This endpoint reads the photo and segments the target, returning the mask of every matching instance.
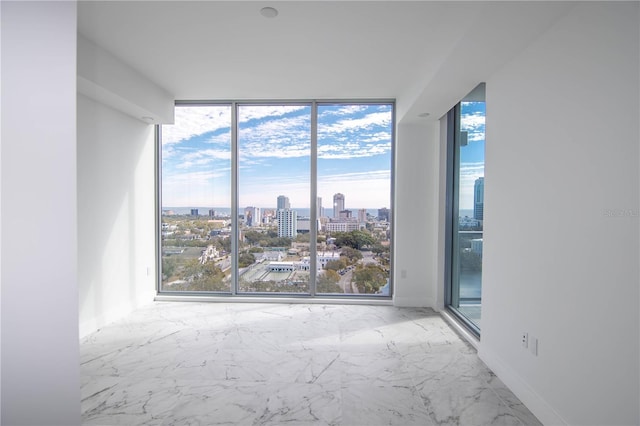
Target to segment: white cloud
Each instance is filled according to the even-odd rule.
[[[391,143],[389,142],[378,144],[369,143],[367,144],[361,144],[352,142],[342,143],[318,145],[318,159],[344,159],[368,157],[387,153],[391,151]]]
[[[339,120],[333,123],[325,123],[319,124],[318,129],[319,139],[327,134],[342,133],[357,130],[361,131],[366,129],[370,129],[374,126],[389,126],[391,123],[391,112],[373,112],[375,113],[368,114],[361,118],[351,118]]]
[[[360,112],[365,111],[370,106],[365,104],[354,104],[352,105],[345,105],[339,106],[336,110],[335,106],[328,107],[320,105],[318,109],[319,111],[319,121],[326,117],[338,116],[351,115]]]
[[[205,149],[206,150],[200,150],[189,152],[183,155],[182,159],[186,161],[202,159],[207,159],[211,161],[216,159],[225,160],[231,160],[231,154],[230,150]]]
[[[239,128],[239,146],[241,158],[267,158],[271,157],[280,158],[287,158],[306,157],[310,156],[310,116],[305,115],[269,120],[250,127]]]
[[[311,108],[309,105],[265,105],[245,106],[241,105],[239,108],[238,119],[239,123],[245,123],[254,119],[262,119],[270,117],[279,117],[289,113]]]
[[[485,141],[485,114],[482,112],[475,112],[468,114],[462,114],[460,118],[461,122],[460,126],[461,130],[468,132],[468,141],[472,142],[475,141]]]
[[[177,106],[175,109],[175,125],[162,125],[162,138],[163,146],[180,142],[202,134],[230,127],[231,119],[231,107],[227,105],[218,105],[216,106]]]

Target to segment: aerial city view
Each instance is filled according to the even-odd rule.
[[[309,105],[239,105],[237,113],[237,152],[232,160],[231,105],[177,106],[175,125],[162,127],[162,195],[161,210],[162,292],[232,292],[235,279],[238,293],[310,293],[312,276],[317,294],[347,294],[390,295],[391,221],[391,164],[393,103],[318,105],[316,145],[312,153],[311,140],[311,109]],[[232,187],[237,187],[237,235],[234,239],[232,209]],[[315,180],[311,176],[311,163],[315,163]],[[312,184],[317,195],[312,199]],[[238,173],[234,184],[232,172]],[[317,240],[310,242],[314,232]]]
[[[317,202],[316,280],[318,293],[359,293],[388,294],[390,251],[390,210],[384,207],[371,212],[365,209],[349,210],[344,207],[345,195],[338,193],[333,196],[334,206],[327,217],[320,197]],[[239,217],[238,277],[240,292],[283,292],[308,293],[311,270],[310,218],[307,209],[298,210],[291,208],[288,196],[277,196],[277,206],[273,208],[245,207]],[[207,209],[200,213],[201,209],[195,208],[184,212],[179,209],[162,211],[163,289],[167,291],[230,291],[231,275],[231,218],[227,209]]]

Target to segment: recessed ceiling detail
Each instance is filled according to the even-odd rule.
[[[267,18],[274,18],[279,15],[278,14],[278,10],[272,7],[265,7],[260,10],[261,15]]]

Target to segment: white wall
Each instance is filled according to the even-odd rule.
[[[112,321],[119,319],[140,305],[151,302],[155,294],[155,263],[154,138],[154,127],[81,95],[78,95],[78,233],[79,265],[78,270],[80,305],[80,336],[85,335]]]
[[[86,96],[140,120],[144,117],[148,122],[159,123],[172,123],[174,118],[174,97],[165,90],[107,51],[79,34],[78,39],[78,91]]]
[[[394,271],[394,306],[435,306],[437,287],[437,277],[436,260],[438,231],[437,226],[438,182],[437,176],[439,153],[439,126],[432,122],[427,124],[418,124],[398,125],[396,149],[394,220],[395,224],[394,239],[395,245],[394,258],[395,262]]]
[[[602,425],[639,425],[639,273],[638,269],[639,201],[639,3],[582,3],[487,81],[485,229],[481,358],[494,370],[545,424]],[[539,353],[536,357],[521,347],[520,334],[525,331],[539,339]]]
[[[80,423],[77,267],[76,212],[76,66],[76,2],[2,2],[2,117],[1,199],[2,263],[1,335],[2,339],[2,425],[71,425]]]

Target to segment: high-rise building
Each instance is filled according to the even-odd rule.
[[[316,218],[318,219],[322,217],[324,217],[324,210],[322,206],[322,199],[321,197],[317,197],[317,209]]]
[[[191,209],[191,216],[197,216],[195,217],[199,216],[199,212],[198,209]]]
[[[333,197],[333,217],[340,217],[340,212],[344,210],[345,210],[345,199],[344,195],[340,193],[336,193]]]
[[[358,221],[361,223],[366,223],[367,221],[367,210],[365,209],[359,209],[358,212]]]
[[[479,220],[483,220],[484,195],[484,177],[480,177],[475,180],[474,187],[474,219]]]
[[[390,212],[388,208],[385,207],[383,208],[378,209],[378,219],[381,221],[385,221],[389,222],[390,220]]]
[[[214,218],[215,216],[215,210],[213,209],[209,209],[209,216],[210,218]]]
[[[283,209],[290,209],[290,205],[289,198],[283,195],[279,195],[277,199],[277,208],[278,210]]]
[[[278,226],[278,237],[295,238],[297,231],[297,214],[295,210],[285,209],[278,209],[276,214],[276,218]]]
[[[260,226],[262,222],[261,213],[261,209],[258,207],[247,207],[245,210],[245,222],[246,226]]]

